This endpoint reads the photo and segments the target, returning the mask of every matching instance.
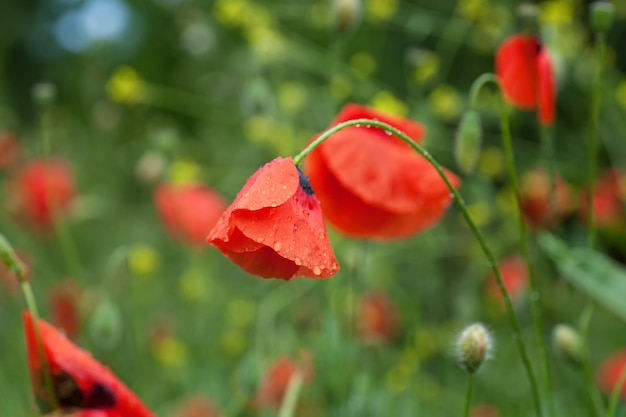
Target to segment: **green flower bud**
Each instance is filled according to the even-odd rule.
[[[57,90],[55,85],[50,83],[43,82],[34,85],[31,92],[33,98],[35,102],[39,105],[43,106],[52,104],[56,100]]]
[[[615,14],[614,7],[612,3],[608,1],[596,1],[591,3],[590,8],[590,19],[592,28],[596,31],[601,32],[606,32],[610,28],[613,23]]]
[[[458,128],[455,141],[455,158],[458,166],[464,173],[469,174],[473,172],[481,152],[482,132],[482,126],[479,113],[475,110],[471,109],[464,114]]]
[[[584,364],[586,357],[585,347],[577,331],[569,325],[559,324],[553,329],[552,336],[552,341],[554,348],[563,358],[576,367],[580,367]]]
[[[361,0],[334,0],[331,9],[331,25],[333,30],[339,33],[346,33],[352,30],[357,24],[360,18],[361,10]]]
[[[91,318],[89,325],[90,334],[95,343],[104,348],[111,349],[118,345],[121,339],[122,333],[122,316],[120,310],[113,302],[107,301],[102,301],[96,308]]]
[[[465,328],[457,339],[456,346],[456,352],[459,362],[469,373],[473,373],[477,371],[485,360],[490,358],[493,348],[493,340],[491,335],[485,327],[485,326],[479,323],[475,323]]]

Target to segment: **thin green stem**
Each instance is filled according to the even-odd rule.
[[[469,417],[470,415],[470,410],[472,393],[473,385],[473,373],[469,372],[468,373],[467,386],[464,413],[464,417]]]
[[[540,137],[542,148],[543,157],[547,168],[550,183],[549,190],[549,208],[548,217],[551,221],[556,218],[557,211],[556,178],[556,169],[554,157],[554,145],[551,127],[539,123]]]
[[[480,246],[488,261],[488,265],[492,270],[496,280],[498,288],[503,298],[505,307],[513,332],[513,337],[517,345],[531,388],[535,410],[538,416],[543,416],[538,387],[528,351],[522,335],[521,327],[507,290],[504,285],[495,257],[488,246],[482,233],[472,218],[465,202],[460,194],[451,183],[442,166],[431,156],[429,152],[401,131],[385,123],[378,121],[366,119],[357,119],[338,124],[321,135],[299,154],[294,157],[294,164],[299,165],[310,152],[335,133],[349,127],[367,126],[381,129],[390,135],[394,135],[406,143],[427,160],[436,170],[448,188]]]
[[[588,397],[589,406],[591,415],[601,416],[605,409],[605,407],[595,382],[593,368],[592,370],[591,364],[588,357],[587,357],[582,365],[583,366],[582,371]]]
[[[609,403],[606,414],[606,417],[612,417],[616,416],[617,403],[622,392],[624,385],[626,381],[626,365],[621,370],[617,381],[611,393]]]
[[[294,417],[297,403],[303,382],[303,376],[301,372],[297,370],[291,377],[288,384],[287,389],[280,408],[279,412],[278,417]]]
[[[529,279],[529,288],[531,296],[531,307],[536,337],[540,346],[541,361],[543,365],[545,384],[545,391],[551,416],[555,413],[554,406],[552,382],[547,344],[543,329],[539,292],[537,288],[537,280],[530,257],[528,230],[526,223],[522,215],[521,193],[517,173],[510,126],[509,109],[503,98],[501,86],[495,74],[488,73],[482,75],[474,82],[470,91],[471,102],[472,106],[476,105],[479,91],[488,82],[495,84],[498,90],[500,102],[500,125],[504,151],[510,184],[513,189],[515,197],[517,217],[517,225],[520,243],[520,249],[528,271]]]

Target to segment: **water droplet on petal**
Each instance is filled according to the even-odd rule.
[[[276,252],[280,251],[282,247],[282,243],[280,242],[276,242],[275,244],[274,242],[273,248]]]
[[[263,238],[265,237],[259,237],[257,240],[258,243],[263,243],[265,239]]]
[[[286,185],[282,185],[281,189],[282,188],[284,190],[288,189],[287,188],[287,186]]]
[[[388,130],[385,130],[385,134],[388,134],[386,135],[391,136],[392,134],[392,132]]]
[[[301,266],[302,264],[303,263],[301,258],[300,257],[296,257],[294,258],[294,262],[297,266]]]
[[[321,276],[321,268],[317,265],[313,267],[313,272],[314,274],[319,276],[320,274]]]
[[[360,128],[362,126],[360,124],[356,124],[355,126],[356,128]]]
[[[274,208],[278,207],[277,206],[277,204],[275,203],[271,203],[271,207]]]

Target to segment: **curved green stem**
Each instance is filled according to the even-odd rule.
[[[469,417],[470,415],[470,410],[472,393],[473,385],[473,373],[469,372],[468,373],[467,388],[466,392],[466,396],[464,412],[464,417]]]
[[[451,183],[442,166],[432,157],[428,151],[401,131],[383,122],[366,119],[357,119],[338,124],[321,135],[300,153],[294,157],[294,164],[299,165],[310,152],[335,133],[349,127],[367,126],[377,128],[394,135],[406,143],[429,162],[436,170],[448,188],[487,259],[489,266],[492,270],[496,280],[498,288],[503,298],[506,310],[513,332],[513,337],[517,345],[531,388],[536,414],[541,417],[542,411],[538,387],[528,351],[522,336],[521,326],[515,312],[509,295],[505,287],[495,258],[488,246],[482,233],[472,218],[465,202],[460,194]]]
[[[554,147],[551,129],[550,127],[542,124],[539,125],[540,132],[540,137],[543,156],[547,167],[550,185],[549,188],[549,195],[548,218],[551,220],[556,218],[558,208],[557,206],[556,183],[556,170],[554,156]]]
[[[509,108],[504,101],[501,86],[495,74],[488,73],[480,76],[473,84],[470,92],[471,104],[475,106],[480,89],[487,83],[491,82],[497,87],[500,101],[500,126],[509,180],[515,196],[517,219],[517,225],[521,252],[527,268],[529,277],[529,288],[531,297],[531,307],[536,337],[539,343],[544,373],[546,395],[549,407],[550,415],[554,415],[554,407],[552,381],[551,376],[547,343],[544,335],[539,293],[537,289],[537,280],[530,257],[528,230],[526,223],[522,215],[521,193],[516,168],[509,117]]]

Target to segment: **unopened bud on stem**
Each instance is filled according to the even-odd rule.
[[[552,340],[555,350],[570,363],[576,366],[582,366],[586,357],[584,345],[577,331],[569,325],[559,324],[553,329]]]
[[[476,323],[465,328],[457,339],[456,348],[457,357],[460,363],[469,373],[473,373],[477,371],[485,360],[490,358],[493,347],[493,340],[491,335],[484,325]]]
[[[54,103],[56,99],[57,91],[56,86],[53,84],[45,82],[41,82],[34,85],[32,89],[32,96],[34,100],[38,105],[43,106],[49,105]]]
[[[590,19],[592,28],[596,31],[601,32],[607,32],[613,23],[615,14],[614,7],[612,3],[608,1],[593,1],[590,6]]]
[[[332,5],[331,14],[331,23],[333,30],[339,33],[346,33],[353,29],[356,25],[360,17],[361,9],[361,0],[334,0]]]

